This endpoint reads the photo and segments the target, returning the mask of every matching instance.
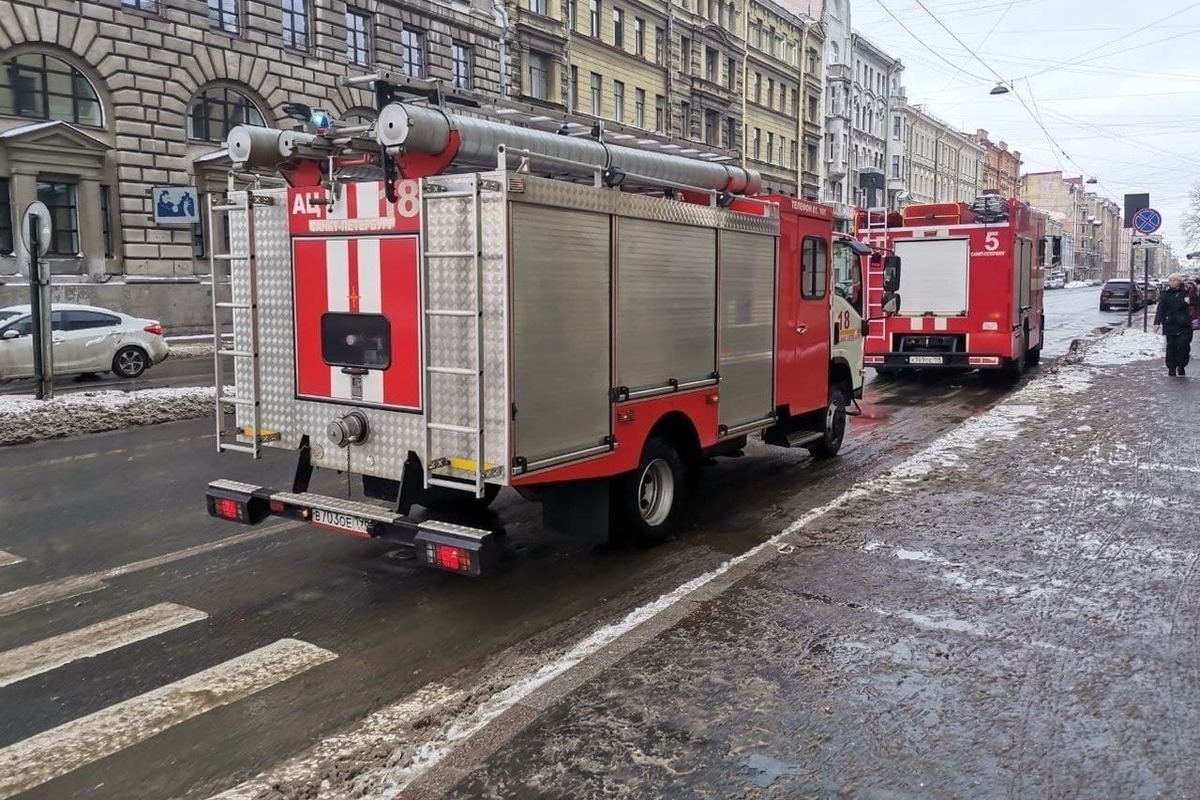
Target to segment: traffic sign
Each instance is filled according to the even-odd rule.
[[[1152,234],[1160,228],[1162,223],[1162,216],[1157,210],[1148,208],[1138,211],[1134,216],[1133,225],[1137,232],[1146,235]]]
[[[32,250],[30,239],[30,217],[37,217],[38,235],[38,257],[44,257],[48,251],[51,242],[52,230],[51,214],[45,204],[39,201],[34,201],[26,208],[21,221],[21,236],[27,252]]]

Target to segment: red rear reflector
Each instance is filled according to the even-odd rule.
[[[285,506],[283,502],[279,500],[271,499],[269,505],[271,512],[275,514],[281,514],[285,511]]]
[[[236,521],[242,518],[241,508],[239,504],[234,500],[226,498],[215,498],[214,505],[217,514],[223,518]]]
[[[163,327],[157,323],[153,323],[144,327],[144,331],[153,335],[161,336],[165,333]]]
[[[617,411],[617,421],[620,423],[632,423],[635,419],[635,412],[629,409]]]

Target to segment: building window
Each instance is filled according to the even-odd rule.
[[[817,52],[810,48],[807,52],[807,71],[811,74],[815,74],[817,70]]]
[[[799,167],[803,168],[803,165],[799,164],[799,140],[793,140],[791,144],[790,156],[791,158],[791,163],[793,167]],[[814,172],[816,171],[814,165],[810,164],[809,167],[809,171]]]
[[[892,177],[897,179],[901,177],[901,157],[898,155],[892,155]]]
[[[704,127],[704,140],[706,144],[713,145],[719,145],[719,139],[721,131],[721,117],[719,112],[714,110],[705,110],[704,115],[705,120]]]
[[[691,104],[685,101],[681,103],[681,135],[686,138],[691,138],[692,120],[692,113]]]
[[[346,13],[347,45],[347,57],[350,64],[361,66],[369,66],[373,59],[373,51],[371,39],[371,19],[369,15],[360,11],[348,9]]]
[[[10,194],[9,179],[0,179],[0,254],[10,254],[14,252],[12,207]]]
[[[424,32],[413,28],[406,28],[401,33],[401,40],[402,60],[405,74],[411,77],[423,77],[425,72],[425,59]]]
[[[591,73],[590,79],[591,97],[591,114],[598,117],[601,115],[602,103],[602,76],[596,73]]]
[[[753,148],[752,152],[754,160],[761,160],[761,129],[755,127],[754,131],[753,142]]]
[[[639,88],[635,90],[635,119],[634,124],[639,128],[645,129],[645,105],[646,97],[645,90]]]
[[[537,99],[546,100],[549,96],[549,78],[550,56],[542,52],[531,50],[529,54],[529,74],[530,80],[529,95]]]
[[[690,38],[686,37],[681,37],[680,42],[681,57],[680,58],[680,71],[684,74],[690,74],[692,58],[692,43]]]
[[[158,13],[158,0],[122,0],[122,7],[128,9],[136,10],[151,13]]]
[[[620,9],[614,8],[613,13],[614,45],[620,48],[624,48],[624,12]]]
[[[665,98],[661,95],[656,95],[655,124],[655,131],[661,133],[665,132],[665,112],[666,114]]]
[[[655,32],[655,63],[660,66],[665,66],[665,35],[663,29],[656,27]]]
[[[569,74],[569,96],[568,101],[570,110],[577,110],[579,106],[579,88],[578,79],[579,81],[578,67],[571,64]]]
[[[625,84],[620,81],[614,81],[614,114],[613,119],[619,122],[623,122],[624,118],[624,108]]]
[[[818,147],[814,144],[807,144],[806,147],[807,171],[814,173],[817,173]]]
[[[0,82],[0,114],[46,120],[58,120],[97,127],[103,124],[100,104],[96,92],[86,77],[72,65],[58,58],[38,53],[26,53],[5,61],[2,67],[3,78]]]
[[[528,8],[532,12],[543,16],[547,15],[547,0],[529,0]]]
[[[645,21],[640,18],[635,18],[634,23],[634,51],[635,55],[645,57],[644,45]]]
[[[265,122],[262,114],[249,98],[236,90],[225,87],[211,87],[202,91],[193,101],[187,120],[187,134],[189,139],[219,143],[225,140],[230,130],[236,125],[245,124],[264,126]]]
[[[37,197],[49,210],[52,223],[52,235],[48,254],[58,256],[67,256],[74,257],[80,254],[78,230],[78,218],[76,184],[67,182],[48,182],[38,181],[36,185]]]
[[[819,100],[817,96],[813,95],[808,95],[807,99],[808,101],[807,117],[810,121],[817,122],[818,120],[819,108]]]
[[[472,47],[456,42],[451,47],[452,61],[452,75],[454,87],[458,89],[472,89],[473,55]]]
[[[767,163],[774,163],[775,159],[774,142],[774,135],[772,132],[768,132],[766,141],[767,145],[766,152],[766,159]]]
[[[827,295],[828,271],[828,257],[826,241],[820,238],[812,237],[805,237],[802,246],[802,269],[801,292],[803,299],[818,299],[823,298]]]
[[[732,90],[736,83],[737,61],[731,57],[727,59],[725,82],[726,87]]]
[[[601,33],[600,18],[600,11],[599,0],[589,0],[590,26],[590,35],[594,38],[600,38]]]
[[[902,124],[901,118],[898,114],[893,117],[893,138],[898,140],[901,138]]]
[[[282,0],[282,30],[284,46],[301,50],[308,50],[308,11],[307,0]]]
[[[729,149],[734,149],[736,145],[736,120],[732,117],[727,117],[725,121],[724,146]]]
[[[106,258],[112,258],[114,253],[111,202],[111,187],[107,185],[100,185],[100,205],[102,234],[104,247],[104,254]]]
[[[767,83],[767,97],[766,104],[768,108],[774,109],[775,105],[775,84],[773,79],[768,78]]]
[[[762,96],[762,75],[756,72],[754,76],[754,101],[761,104]]]
[[[718,83],[720,79],[719,74],[720,55],[718,51],[710,47],[705,47],[705,76],[707,80],[714,83]]]
[[[213,27],[231,34],[238,34],[240,27],[240,14],[238,6],[238,0],[208,0],[209,14]]]

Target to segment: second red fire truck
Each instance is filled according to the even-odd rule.
[[[900,257],[903,270],[869,269],[867,282],[870,331],[865,343],[864,362],[882,374],[895,374],[914,369],[976,369],[1002,371],[1014,378],[1041,359],[1044,325],[1044,278],[1038,247],[1044,235],[1045,216],[1018,200],[987,193],[972,203],[915,204],[898,211],[858,211],[856,232],[864,242]]]

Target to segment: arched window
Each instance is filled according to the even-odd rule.
[[[225,140],[231,128],[240,124],[265,125],[263,115],[254,103],[247,96],[232,88],[218,86],[205,89],[194,98],[187,119],[187,135],[189,139],[219,143]]]
[[[103,125],[101,106],[96,91],[88,79],[75,67],[59,58],[41,53],[25,53],[6,60],[0,68],[0,114],[44,120],[59,120],[71,123],[99,127]]]
[[[370,125],[374,124],[378,116],[373,112],[362,110],[353,110],[348,112],[338,121],[346,125],[353,126]]]

